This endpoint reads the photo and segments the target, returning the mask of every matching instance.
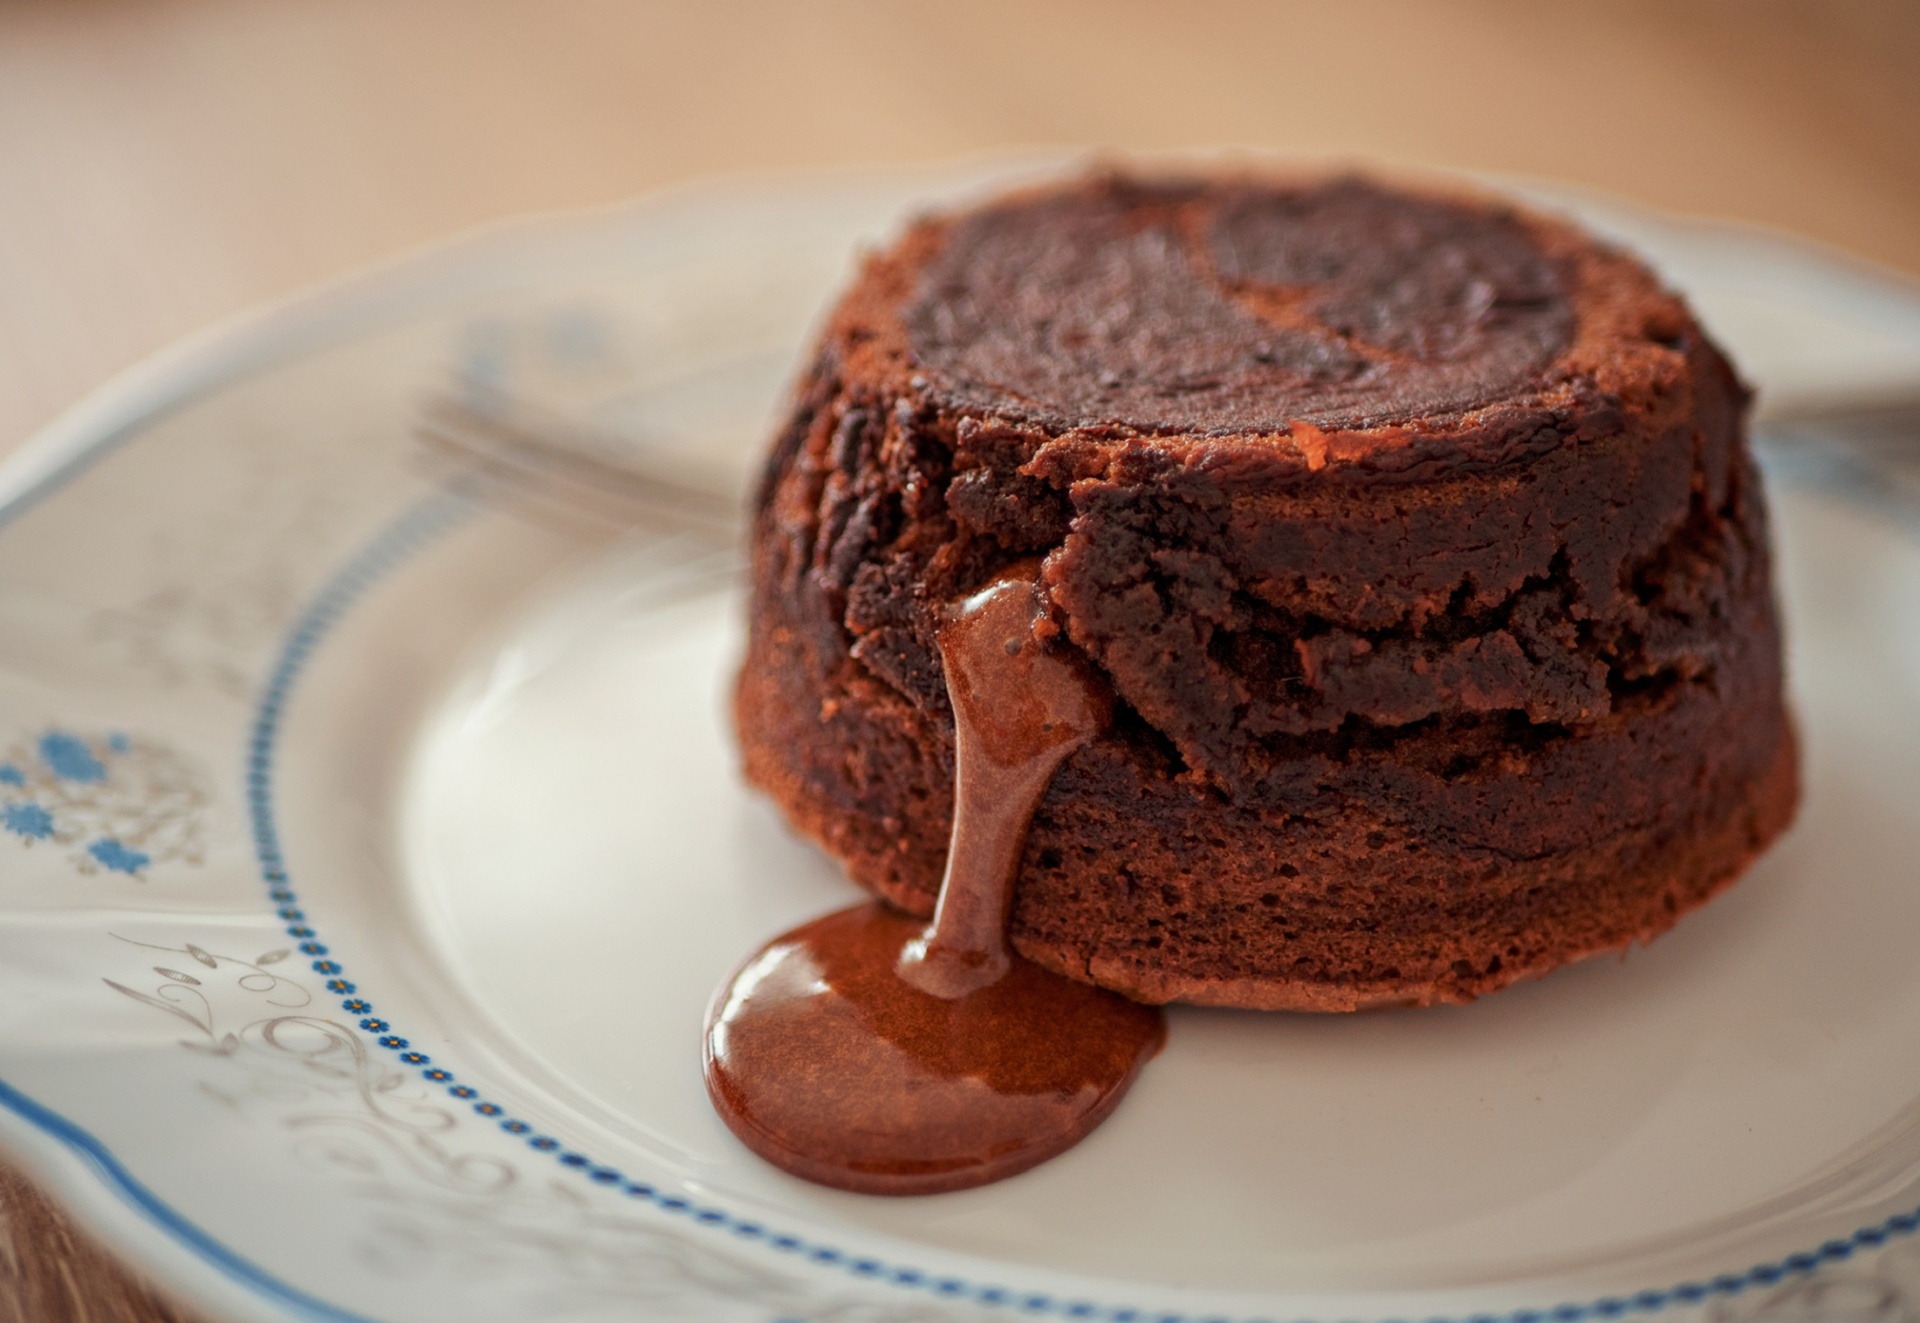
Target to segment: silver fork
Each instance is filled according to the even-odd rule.
[[[475,404],[448,394],[428,402],[416,431],[425,448],[481,499],[511,505],[534,515],[621,529],[645,524],[693,532],[730,546],[739,543],[744,517],[737,497],[634,463],[631,443],[524,404],[495,399]],[[1769,412],[1755,422],[1755,439],[1768,472],[1777,479],[1821,488],[1920,528],[1920,396],[1843,406]]]
[[[610,531],[645,525],[698,534],[731,547],[740,541],[743,519],[738,497],[643,466],[631,459],[632,443],[520,403],[497,398],[473,403],[448,394],[431,399],[423,408],[415,432],[431,462],[452,474],[466,492],[491,503],[508,505],[540,518],[597,525]]]
[[[1769,412],[1755,422],[1755,439],[1770,476],[1823,489],[1920,529],[1920,395],[1845,405]]]

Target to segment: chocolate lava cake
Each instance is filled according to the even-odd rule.
[[[1045,647],[1079,649],[1112,692],[1113,724],[1061,767],[1031,822],[1010,922],[1014,949],[1044,967],[1148,1001],[1325,1011],[1467,1000],[1580,958],[1650,939],[1734,879],[1790,821],[1798,795],[1760,482],[1743,437],[1747,391],[1684,305],[1637,262],[1563,223],[1485,199],[1397,189],[1357,178],[1147,180],[1098,175],[921,221],[866,263],[832,315],[775,443],[756,502],[750,639],[735,701],[746,774],[858,881],[909,912],[932,911],[951,828],[953,728],[935,637],[945,605],[1021,562],[1037,563],[1051,607],[1035,630]]]

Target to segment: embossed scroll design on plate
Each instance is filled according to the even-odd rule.
[[[247,1122],[271,1126],[291,1136],[302,1163],[346,1181],[371,1209],[357,1239],[361,1259],[384,1276],[487,1271],[507,1290],[525,1290],[529,1309],[551,1318],[614,1303],[696,1307],[723,1301],[778,1316],[801,1316],[824,1323],[936,1323],[954,1314],[929,1302],[866,1300],[739,1257],[661,1225],[608,1207],[567,1180],[532,1174],[511,1160],[478,1150],[467,1120],[367,1047],[371,1018],[355,1026],[314,1012],[320,997],[300,980],[278,970],[296,951],[280,947],[247,959],[189,942],[168,945],[117,937],[117,941],[154,955],[148,984],[102,979],[114,992],[184,1026],[180,1047],[221,1065],[198,1080],[199,1090]]]

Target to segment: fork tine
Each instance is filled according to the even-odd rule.
[[[740,532],[741,515],[733,496],[676,480],[609,456],[610,446],[562,420],[532,417],[525,408],[483,410],[448,396],[428,400],[415,430],[424,447],[478,481],[481,493],[622,527],[646,523],[693,530],[734,541]]]

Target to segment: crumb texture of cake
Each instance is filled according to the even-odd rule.
[[[935,635],[946,603],[1037,557],[1049,603],[1042,642],[1083,652],[1114,698],[1114,723],[1062,766],[1032,819],[1012,915],[1014,948],[1048,968],[1146,1000],[1319,1011],[1465,1000],[1586,956],[1650,939],[1738,875],[1790,821],[1798,795],[1761,487],[1744,438],[1746,391],[1684,305],[1638,263],[1562,222],[1475,197],[1404,191],[1356,178],[1144,180],[1099,175],[923,220],[866,263],[830,319],[776,442],[756,502],[750,635],[735,705],[747,776],[863,884],[915,914],[932,910],[951,826],[954,736]]]

